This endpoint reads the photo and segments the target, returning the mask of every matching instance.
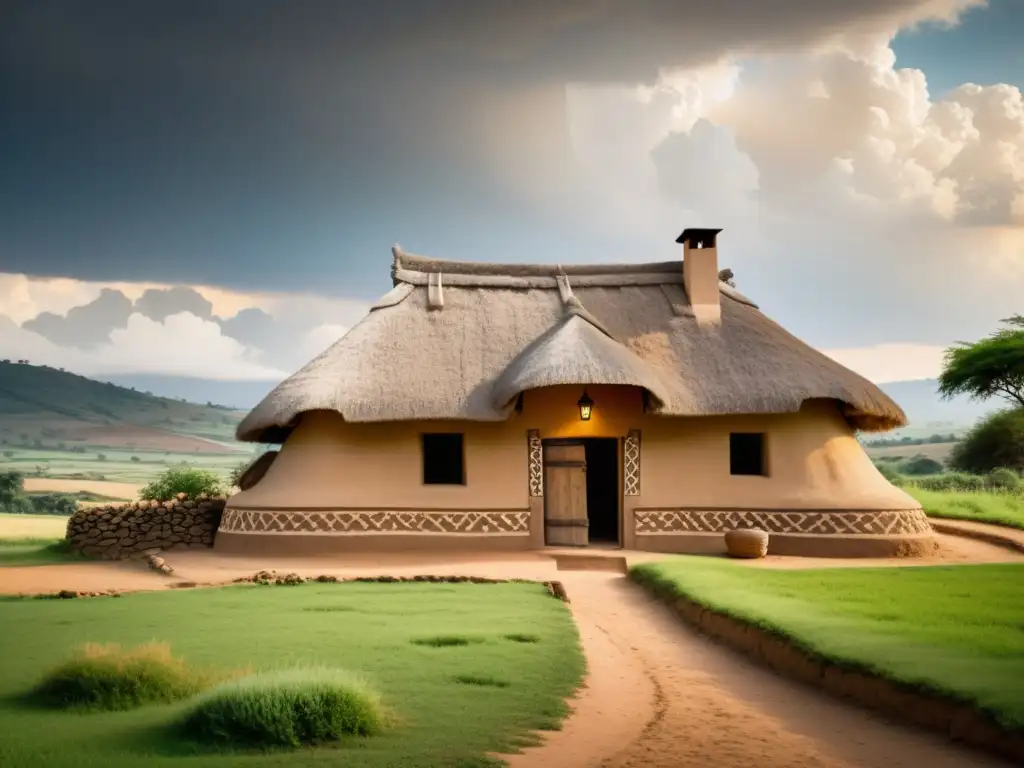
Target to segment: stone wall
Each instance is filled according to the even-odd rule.
[[[162,550],[192,546],[212,546],[226,502],[222,497],[214,499],[202,497],[195,501],[188,500],[180,493],[177,499],[168,502],[142,501],[80,509],[68,520],[67,537],[72,549],[91,556],[112,560],[128,558],[147,550]]]

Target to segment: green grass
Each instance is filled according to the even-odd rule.
[[[557,727],[566,712],[565,698],[580,684],[584,666],[577,633],[565,604],[550,597],[541,585],[523,584],[309,583],[287,589],[259,585],[128,594],[117,599],[39,600],[0,599],[0,659],[17,659],[17,664],[0,664],[0,765],[97,768],[145,765],[149,768],[180,768],[185,757],[190,768],[345,766],[349,768],[488,766],[484,755],[531,742],[533,730]],[[341,667],[369,681],[396,720],[377,736],[354,745],[262,753],[213,751],[203,743],[184,740],[175,725],[191,710],[192,702],[152,705],[129,711],[84,715],[23,707],[17,699],[83,641],[131,646],[154,640],[169,643],[176,654],[198,667],[220,669],[248,666],[257,674],[298,667]],[[443,647],[414,644],[413,638],[475,637],[483,641]],[[507,687],[458,683],[457,676],[507,680]],[[538,643],[509,642],[503,636],[526,632],[536,635]]]
[[[0,567],[48,565],[88,560],[87,556],[71,550],[68,540],[63,539],[41,538],[29,538],[9,539],[0,537]]]
[[[931,491],[909,486],[902,488],[917,500],[928,515],[933,517],[969,520],[1024,529],[1024,495],[975,491]]]
[[[173,656],[167,644],[147,643],[133,649],[123,650],[116,644],[85,644],[70,658],[49,670],[26,699],[46,707],[58,709],[74,709],[86,711],[127,710],[154,703],[175,701],[195,695],[215,679],[208,673],[192,668],[181,659]]]
[[[379,693],[363,679],[344,670],[325,668],[297,668],[264,675],[253,675],[224,684],[198,698],[181,722],[181,730],[189,737],[217,745],[245,748],[299,747],[342,742],[349,736],[376,736],[386,728],[388,715]]]
[[[633,567],[631,576],[663,595],[687,597],[701,605],[751,623],[786,638],[818,657],[960,699],[987,711],[1009,727],[1024,728],[1024,600],[1024,564],[933,567],[790,570],[755,569],[716,559],[691,557]]]

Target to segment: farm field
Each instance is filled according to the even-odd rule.
[[[57,515],[29,515],[0,513],[0,566],[24,566],[54,564],[85,559],[85,557],[71,551],[64,540],[68,518]]]
[[[968,702],[996,716],[1005,726],[1024,729],[1024,691],[1017,682],[1024,678],[1024,603],[1019,599],[1024,587],[1024,565],[1014,564],[900,568],[841,568],[792,571],[746,568],[728,561],[682,556],[671,562],[638,565],[631,571],[635,579],[666,595],[683,597],[780,635],[806,650],[835,663],[850,665]]]
[[[27,539],[39,539],[56,540],[65,536],[68,517],[56,515],[28,515],[0,513],[0,540]]]
[[[908,458],[920,455],[945,463],[948,459],[955,443],[935,443],[929,444],[876,447],[865,446],[866,453],[873,459],[886,457],[899,458]]]
[[[467,768],[494,765],[484,755],[534,741],[536,729],[556,728],[566,712],[565,700],[579,684],[585,668],[576,630],[567,607],[538,584],[310,584],[290,587],[243,585],[219,588],[127,594],[117,599],[55,600],[8,599],[0,601],[0,658],[17,658],[19,663],[0,666],[0,765],[82,766],[179,766],[184,758],[193,767],[345,765],[354,768],[463,766]],[[342,667],[368,678],[396,719],[382,734],[337,746],[282,752],[211,752],[172,728],[188,709],[189,703],[153,704],[133,710],[86,715],[29,707],[17,699],[83,642],[115,642],[128,647],[152,641],[169,643],[172,653],[195,665],[229,670],[248,667],[257,672],[304,666]]]
[[[96,453],[81,453],[27,449],[16,449],[0,453],[0,471],[19,471],[26,477],[26,490],[30,490],[29,482],[35,479],[67,480],[109,482],[139,486],[151,481],[169,467],[183,463],[214,471],[226,479],[233,468],[254,457],[254,450],[246,453],[186,454],[167,452],[152,452],[107,450]],[[95,487],[82,486],[63,490],[90,490],[103,495],[120,496]],[[40,486],[34,490],[50,490]]]

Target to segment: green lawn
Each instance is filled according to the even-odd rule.
[[[934,517],[970,520],[1024,529],[1024,495],[975,491],[931,491],[908,486],[903,489],[917,500],[928,515]]]
[[[367,768],[483,768],[485,753],[527,742],[533,730],[556,725],[565,712],[564,699],[578,686],[585,668],[575,627],[566,606],[533,584],[377,584],[345,583],[289,587],[245,585],[220,588],[131,594],[122,597],[69,600],[0,599],[0,659],[18,660],[0,667],[0,766],[149,766],[218,766],[339,766]],[[180,740],[168,726],[187,708],[187,703],[148,706],[134,711],[82,715],[27,708],[16,697],[33,686],[50,666],[66,658],[82,642],[117,642],[125,646],[154,641],[170,643],[173,652],[191,663],[233,669],[250,664],[256,672],[298,665],[342,667],[369,677],[399,718],[398,726],[355,747],[306,749],[296,752],[214,754]],[[411,641],[442,635],[469,637],[469,644],[436,647]],[[457,680],[469,681],[494,678],[509,685],[472,685]],[[517,642],[504,636],[518,634],[537,642]]]
[[[1024,728],[1024,569],[1024,564],[930,567],[791,570],[754,569],[719,559],[683,557],[667,562],[635,566],[632,577],[663,594],[684,596],[706,607],[752,623],[784,637],[816,655],[974,703],[1010,727]]]

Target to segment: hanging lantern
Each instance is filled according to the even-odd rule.
[[[585,389],[583,394],[578,401],[578,405],[580,414],[580,419],[583,421],[588,421],[590,420],[594,403],[592,399],[587,394]]]

